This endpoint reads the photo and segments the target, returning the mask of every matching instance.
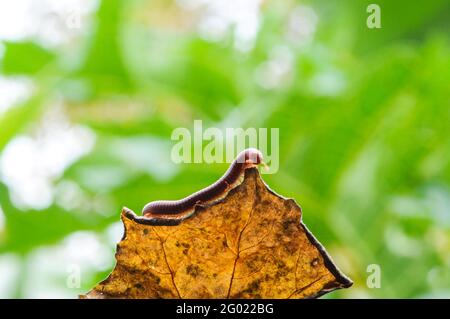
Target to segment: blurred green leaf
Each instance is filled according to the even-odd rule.
[[[3,42],[4,48],[4,55],[1,61],[1,72],[7,75],[16,75],[18,74],[31,75],[43,69],[48,64],[56,58],[56,54],[44,48],[33,42]]]

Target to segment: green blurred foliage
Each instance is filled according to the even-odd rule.
[[[259,31],[251,50],[238,50],[232,28],[222,40],[205,40],[192,25],[195,18],[175,4],[162,1],[101,1],[89,30],[68,48],[46,48],[29,40],[22,42],[3,42],[4,53],[0,63],[3,76],[26,75],[37,88],[28,100],[0,114],[0,151],[19,135],[33,134],[36,125],[56,100],[61,102],[72,123],[88,127],[97,137],[91,152],[70,165],[53,184],[72,182],[82,190],[85,202],[68,211],[55,202],[45,209],[29,210],[16,207],[6,184],[0,184],[0,206],[5,216],[4,229],[0,231],[0,252],[19,256],[23,266],[13,296],[26,297],[30,256],[38,249],[60,244],[67,236],[78,231],[92,231],[103,236],[110,225],[119,221],[120,208],[127,205],[138,213],[147,201],[165,198],[180,198],[214,181],[226,169],[226,164],[182,164],[170,168],[174,173],[162,179],[144,166],[156,165],[170,154],[172,130],[177,127],[192,127],[194,119],[202,119],[205,126],[264,127],[280,129],[280,169],[276,174],[262,176],[277,193],[296,199],[303,209],[305,223],[326,247],[337,263],[356,283],[351,289],[334,293],[328,297],[373,297],[396,298],[450,296],[450,102],[450,76],[449,5],[447,1],[431,0],[419,6],[403,1],[380,1],[382,29],[367,29],[366,24],[368,1],[267,1],[262,5]],[[314,39],[304,46],[287,36],[287,20],[298,5],[308,5],[316,11],[318,21]],[[258,71],[272,56],[276,48],[289,52],[292,62],[287,79],[268,89],[260,85]],[[113,263],[113,259],[103,269],[82,274],[82,287],[74,290],[66,287],[66,278],[54,276],[55,285],[75,297],[106,276]],[[382,288],[370,290],[366,284],[368,264],[379,264],[382,271]],[[99,199],[108,205],[91,205]],[[110,245],[109,255],[113,257],[114,245]],[[227,122],[231,113],[235,122]]]

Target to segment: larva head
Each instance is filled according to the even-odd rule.
[[[243,151],[238,155],[237,160],[238,163],[245,163],[252,166],[256,166],[262,163],[263,163],[263,157],[262,153],[258,150],[254,148],[248,148]]]

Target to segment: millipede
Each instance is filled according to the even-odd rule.
[[[241,184],[244,177],[245,170],[249,168],[256,167],[261,164],[267,167],[263,160],[263,155],[258,149],[250,148],[244,150],[238,154],[235,160],[231,163],[229,168],[221,178],[209,186],[190,195],[180,200],[160,200],[151,202],[145,205],[142,211],[142,216],[138,217],[139,221],[148,224],[174,225],[189,217],[194,213],[197,206],[202,206],[209,205],[218,201],[223,198],[234,188]]]

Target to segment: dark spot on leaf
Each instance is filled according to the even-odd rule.
[[[289,236],[290,235],[296,230],[298,221],[293,218],[287,218],[289,219],[285,219],[282,223],[282,227],[285,234]]]
[[[190,275],[191,277],[195,278],[200,274],[201,270],[197,265],[193,264],[190,265],[186,267],[186,273]]]
[[[251,282],[247,288],[242,291],[242,293],[247,294],[252,294],[258,291],[260,287],[260,280],[255,280]]]
[[[263,205],[261,206],[269,206],[270,205],[270,201],[265,199],[266,200],[263,200],[261,204]]]
[[[141,285],[143,284],[137,283],[133,286],[138,289],[142,289],[145,288]]]

